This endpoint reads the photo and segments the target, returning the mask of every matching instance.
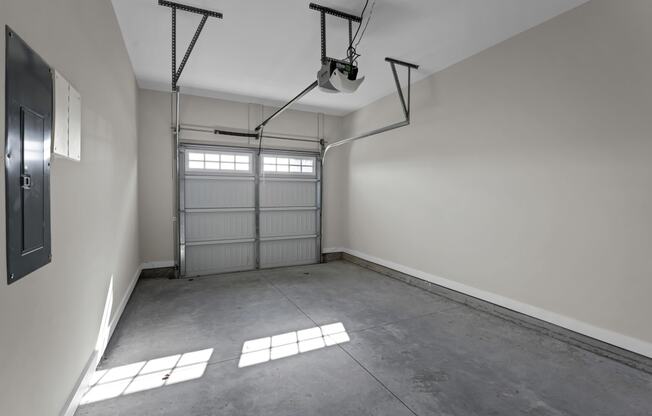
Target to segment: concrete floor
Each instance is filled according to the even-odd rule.
[[[642,372],[527,329],[346,262],[340,261],[326,264],[233,274],[188,280],[146,279],[139,281],[100,366],[100,370],[208,348],[214,349],[202,377],[83,405],[77,412],[77,416],[122,415],[431,415],[585,415],[652,415],[652,375]],[[237,367],[245,341],[338,322],[343,324],[351,341],[242,368]]]

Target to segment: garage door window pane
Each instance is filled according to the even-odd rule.
[[[272,172],[284,174],[312,174],[315,172],[314,168],[315,158],[284,157],[282,156],[277,157],[269,156],[263,156],[263,172]]]
[[[251,172],[251,156],[247,154],[226,153],[204,152],[206,153],[194,152],[189,152],[187,159],[187,170],[223,171]]]

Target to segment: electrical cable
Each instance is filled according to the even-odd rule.
[[[376,0],[374,0],[371,6],[368,18],[364,28],[360,36],[360,38],[355,45],[354,50],[359,45],[362,39],[363,38],[367,28],[372,17],[374,8],[376,3]]]
[[[347,56],[352,63],[352,65],[356,66],[358,58],[362,55],[357,53],[357,48],[363,38],[372,17],[374,8],[375,8],[376,0],[374,0],[371,5],[367,20],[365,24],[359,39],[358,38],[354,47],[351,43],[347,51]],[[355,41],[359,30],[362,26],[362,22],[361,22],[356,33],[353,39]],[[362,18],[364,18],[364,12],[367,6],[368,0],[363,9]]]
[[[352,46],[353,43],[357,37],[358,34],[361,26],[362,26],[362,20],[359,24],[355,34],[352,39],[350,46]],[[365,4],[362,11],[360,15],[361,19],[363,17],[367,7],[369,3],[369,0],[366,0]]]
[[[357,52],[353,44],[355,41],[362,25],[362,21],[361,21],[354,35],[351,39],[350,43],[347,49],[347,59],[348,57],[353,64],[361,56]],[[361,13],[361,19],[363,18],[364,14],[369,3],[369,0],[366,0],[365,4]]]

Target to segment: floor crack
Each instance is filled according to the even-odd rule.
[[[338,344],[337,346],[357,364],[363,370],[397,400],[409,411],[415,416],[419,416],[416,412],[409,407],[405,402],[384,383],[377,377],[365,366],[347,350],[342,345]],[[291,303],[316,326],[320,325],[311,317],[295,302],[284,292],[278,287],[270,281],[266,275],[262,274],[263,277],[268,284],[276,290]],[[359,331],[351,331],[351,333],[357,332]]]

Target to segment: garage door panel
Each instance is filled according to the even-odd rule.
[[[318,155],[298,152],[265,153],[260,155],[254,151],[216,146],[191,146],[185,147],[181,197],[181,216],[182,240],[180,265],[183,276],[197,276],[264,268],[311,264],[319,261],[320,205],[320,181],[321,175]]]
[[[309,235],[317,234],[317,212],[314,208],[309,210],[273,211],[262,211],[260,214],[260,237],[288,236]]]
[[[253,207],[255,202],[255,186],[253,178],[206,177],[186,177],[185,190],[185,208],[224,208],[247,207]]]
[[[261,180],[260,187],[260,207],[312,207],[316,205],[317,197],[317,189],[315,181],[310,181],[300,180],[296,181],[288,180]]]
[[[316,259],[316,238],[306,238],[304,239],[293,239],[269,241],[261,241],[260,246],[260,263],[263,268],[277,267],[315,263]]]
[[[218,244],[196,245],[190,245],[186,247],[186,275],[190,276],[246,270],[255,269],[254,242],[251,242]]]
[[[253,210],[242,212],[186,212],[186,218],[185,229],[187,242],[200,241],[227,240],[253,238],[255,237],[255,211]]]

